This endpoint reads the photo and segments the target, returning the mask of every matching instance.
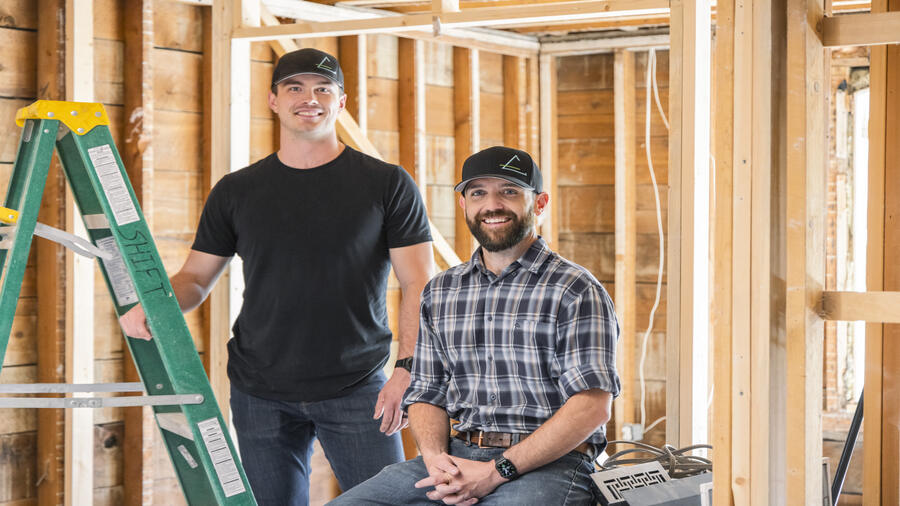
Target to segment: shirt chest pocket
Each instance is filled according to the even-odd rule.
[[[532,318],[526,318],[507,316],[501,322],[501,328],[505,338],[514,348],[538,351],[542,354],[554,353],[556,340],[556,324],[550,320],[538,317]]]

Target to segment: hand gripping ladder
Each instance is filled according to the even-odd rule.
[[[36,234],[57,240],[85,255],[96,256],[119,316],[138,303],[142,304],[154,340],[125,339],[135,362],[142,384],[87,385],[87,391],[144,390],[145,397],[5,399],[4,407],[90,407],[134,405],[151,405],[186,499],[191,505],[256,505],[255,501],[231,440],[157,250],[109,131],[109,121],[102,104],[48,101],[38,101],[18,111],[15,119],[23,130],[4,207],[0,212],[0,316],[0,365],[5,354],[32,238]],[[90,242],[36,222],[53,150],[54,143],[89,237]],[[4,385],[8,392],[24,392],[23,387],[38,387],[31,392],[75,392],[77,385],[40,385]]]

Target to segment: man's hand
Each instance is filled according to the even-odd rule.
[[[477,503],[479,499],[491,493],[501,484],[507,481],[499,475],[495,468],[494,461],[486,462],[475,461],[447,455],[457,472],[432,472],[429,467],[429,477],[419,481],[414,485],[418,488],[434,486],[435,490],[429,491],[426,495],[432,500],[439,500],[447,504],[471,505]],[[448,464],[444,464],[442,468],[446,468]]]
[[[380,430],[388,436],[392,435],[408,425],[408,420],[402,410],[401,405],[402,398],[410,383],[410,372],[400,367],[394,369],[391,377],[386,383],[379,393],[375,407],[373,418],[383,418]]]
[[[126,336],[145,340],[149,340],[153,337],[147,325],[145,313],[139,303],[119,318],[120,324]]]

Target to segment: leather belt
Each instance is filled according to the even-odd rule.
[[[529,436],[531,433],[512,433],[476,431],[457,432],[453,437],[461,440],[468,445],[475,445],[482,448],[508,448],[520,442]],[[592,457],[594,452],[594,444],[587,442],[583,442],[574,449],[574,450]]]

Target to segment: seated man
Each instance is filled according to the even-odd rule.
[[[619,393],[620,385],[614,364],[618,327],[613,305],[605,289],[587,270],[560,257],[536,234],[535,221],[545,210],[550,196],[542,190],[542,174],[527,152],[495,146],[470,156],[463,165],[462,181],[455,187],[470,230],[481,246],[469,261],[434,277],[423,291],[419,332],[410,385],[403,402],[421,457],[384,468],[379,474],[345,493],[330,504],[500,504],[552,506],[595,503],[591,478],[593,457],[606,446],[604,423],[608,422],[612,398]],[[450,437],[450,418],[457,420],[455,436]]]

